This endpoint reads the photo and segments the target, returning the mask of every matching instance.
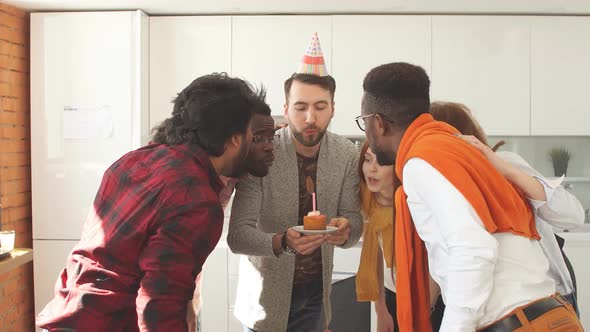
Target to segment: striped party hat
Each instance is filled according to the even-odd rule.
[[[301,60],[299,67],[296,73],[305,74],[310,74],[318,76],[327,76],[329,75],[326,67],[318,36],[317,32],[313,34],[311,42],[307,48],[305,53]]]

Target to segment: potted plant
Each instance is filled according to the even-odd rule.
[[[559,177],[567,174],[568,163],[571,158],[571,153],[564,147],[557,147],[553,148],[549,151],[549,155],[553,164],[554,172],[555,176]]]

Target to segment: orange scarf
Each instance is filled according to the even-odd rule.
[[[397,276],[397,313],[400,332],[431,332],[429,304],[429,278],[427,254],[423,241],[419,237],[415,229],[403,189],[403,166],[412,158],[422,158],[443,175],[466,199],[472,206],[482,221],[487,231],[491,233],[508,232],[529,238],[539,238],[530,206],[511,183],[506,180],[483,155],[472,146],[455,136],[458,132],[455,128],[445,123],[434,120],[430,114],[422,114],[408,128],[402,139],[397,154],[395,170],[402,184],[395,193],[396,222],[395,249]]]

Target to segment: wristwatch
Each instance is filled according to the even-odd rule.
[[[288,254],[293,255],[297,254],[297,251],[289,246],[287,242],[287,236],[286,232],[284,232],[281,239],[281,245],[283,252],[287,253]]]

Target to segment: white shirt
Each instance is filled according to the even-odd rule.
[[[563,177],[556,180],[550,180],[543,177],[539,172],[534,169],[521,157],[517,153],[503,151],[496,153],[499,157],[528,174],[536,178],[544,187],[547,200],[543,201],[529,200],[534,210],[536,227],[541,237],[540,244],[550,264],[549,276],[553,279],[556,285],[556,290],[563,295],[570,294],[573,290],[573,283],[560,249],[554,235],[555,230],[572,229],[584,223],[585,216],[583,207],[577,198],[562,187]]]
[[[403,169],[404,189],[408,197],[407,202],[418,234],[425,243],[428,253],[429,267],[432,278],[439,284],[446,307],[440,331],[445,332],[467,331],[472,332],[500,318],[517,307],[553,294],[555,290],[554,282],[547,276],[549,265],[538,241],[529,239],[509,233],[491,234],[485,229],[481,220],[473,208],[459,191],[441,174],[423,159],[413,158],[408,161]]]

